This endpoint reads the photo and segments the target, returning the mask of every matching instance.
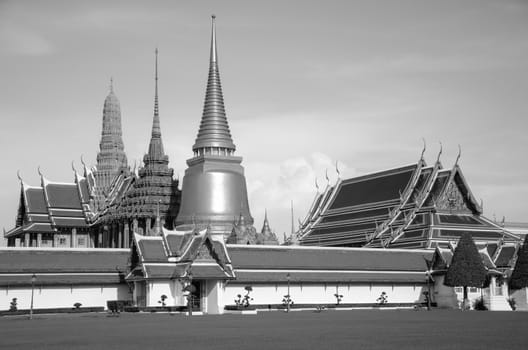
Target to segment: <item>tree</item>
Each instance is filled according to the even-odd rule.
[[[517,260],[510,279],[509,284],[511,290],[516,290],[528,287],[528,237],[526,237],[523,244],[519,249],[517,253]]]
[[[464,306],[468,305],[467,288],[470,287],[476,287],[481,288],[485,283],[487,272],[477,248],[472,238],[469,233],[464,233],[459,240],[458,244],[453,254],[450,266],[448,268],[444,282],[445,285],[453,287],[462,286],[464,291]]]

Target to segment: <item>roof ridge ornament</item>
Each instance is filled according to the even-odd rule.
[[[43,175],[41,171],[40,164],[37,168],[37,171],[40,177],[43,177]]]
[[[20,170],[17,170],[17,177],[22,184],[23,180],[20,174]]]
[[[337,175],[337,180],[341,179],[340,178],[340,172],[338,166],[338,162],[336,159],[335,166],[335,167]]]
[[[461,147],[459,143],[458,148],[458,153],[454,166],[455,168],[458,164],[459,160],[461,156]]]
[[[420,160],[423,161],[424,161],[424,156],[426,149],[426,142],[425,138],[422,137],[423,147],[421,154]]]
[[[443,151],[443,146],[441,141],[439,141],[440,147],[439,153],[438,153],[436,162],[438,163],[440,161],[440,157]]]
[[[317,193],[319,193],[319,186],[317,177],[315,177],[315,185]]]

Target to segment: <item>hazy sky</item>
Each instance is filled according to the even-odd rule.
[[[332,184],[336,180],[335,161],[339,161],[342,175],[351,176],[417,162],[422,146],[422,136],[427,140],[426,160],[433,164],[441,140],[444,146],[443,166],[452,167],[460,143],[463,152],[460,164],[476,197],[483,199],[486,216],[528,222],[528,136],[528,1],[260,1],[160,2],[150,1],[0,1],[0,78],[1,156],[0,225],[10,230],[14,225],[20,191],[16,173],[19,168],[25,182],[39,186],[38,165],[49,180],[73,181],[72,159],[79,170],[81,154],[89,165],[94,163],[100,137],[103,105],[111,75],[121,106],[125,148],[131,164],[146,152],[150,136],[153,105],[154,48],[160,47],[160,111],[163,140],[172,167],[183,176],[200,121],[208,69],[210,14],[216,13],[219,61],[227,114],[238,155],[243,156],[252,212],[259,230],[267,207],[271,225],[279,235],[290,230],[290,200],[294,199],[295,219],[304,217],[315,193],[314,178],[323,186],[327,167]]]

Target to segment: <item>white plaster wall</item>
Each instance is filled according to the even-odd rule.
[[[185,302],[182,293],[182,288],[180,283],[176,280],[170,280],[168,281],[153,281],[147,283],[147,288],[146,305],[150,307],[161,306],[161,303],[158,302],[161,301],[161,295],[165,295],[168,297],[165,301],[166,306],[177,306],[186,305],[186,300]]]
[[[116,285],[92,286],[63,286],[57,287],[35,286],[34,291],[34,308],[54,308],[71,307],[78,302],[82,304],[82,307],[98,307],[102,306],[106,308],[106,302],[109,300],[132,300],[132,295],[127,285],[123,284],[114,284]],[[0,288],[0,310],[8,310],[12,299],[17,297],[17,303],[18,309],[29,309],[31,301],[31,286],[26,287],[10,288],[4,287]]]
[[[290,292],[291,298],[295,304],[336,304],[337,299],[334,294],[338,293],[343,296],[340,303],[363,303],[367,304],[376,303],[376,300],[384,291],[387,295],[387,301],[390,303],[408,303],[423,302],[424,298],[422,293],[426,290],[426,286],[418,285],[412,285],[386,284],[382,285],[358,284],[308,284],[290,283]],[[258,284],[252,285],[253,291],[249,294],[253,299],[250,303],[257,304],[281,304],[283,298],[288,292],[288,285],[283,283],[279,284],[271,283],[269,284]],[[233,304],[238,294],[244,295],[246,292],[244,288],[246,284],[229,283],[225,288],[223,298],[225,304]]]

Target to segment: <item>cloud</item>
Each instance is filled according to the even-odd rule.
[[[293,157],[277,162],[249,162],[245,163],[248,192],[252,213],[255,218],[255,228],[260,229],[265,211],[267,208],[270,224],[281,240],[283,232],[291,233],[291,201],[294,205],[294,222],[296,229],[298,226],[298,219],[302,220],[307,213],[316,193],[315,182],[316,177],[321,190],[326,184],[326,172],[328,168],[329,183],[334,184],[337,180],[337,174],[335,168],[335,161],[325,154],[316,152],[306,156]],[[356,172],[346,164],[339,162],[338,166],[341,176],[351,176]]]

